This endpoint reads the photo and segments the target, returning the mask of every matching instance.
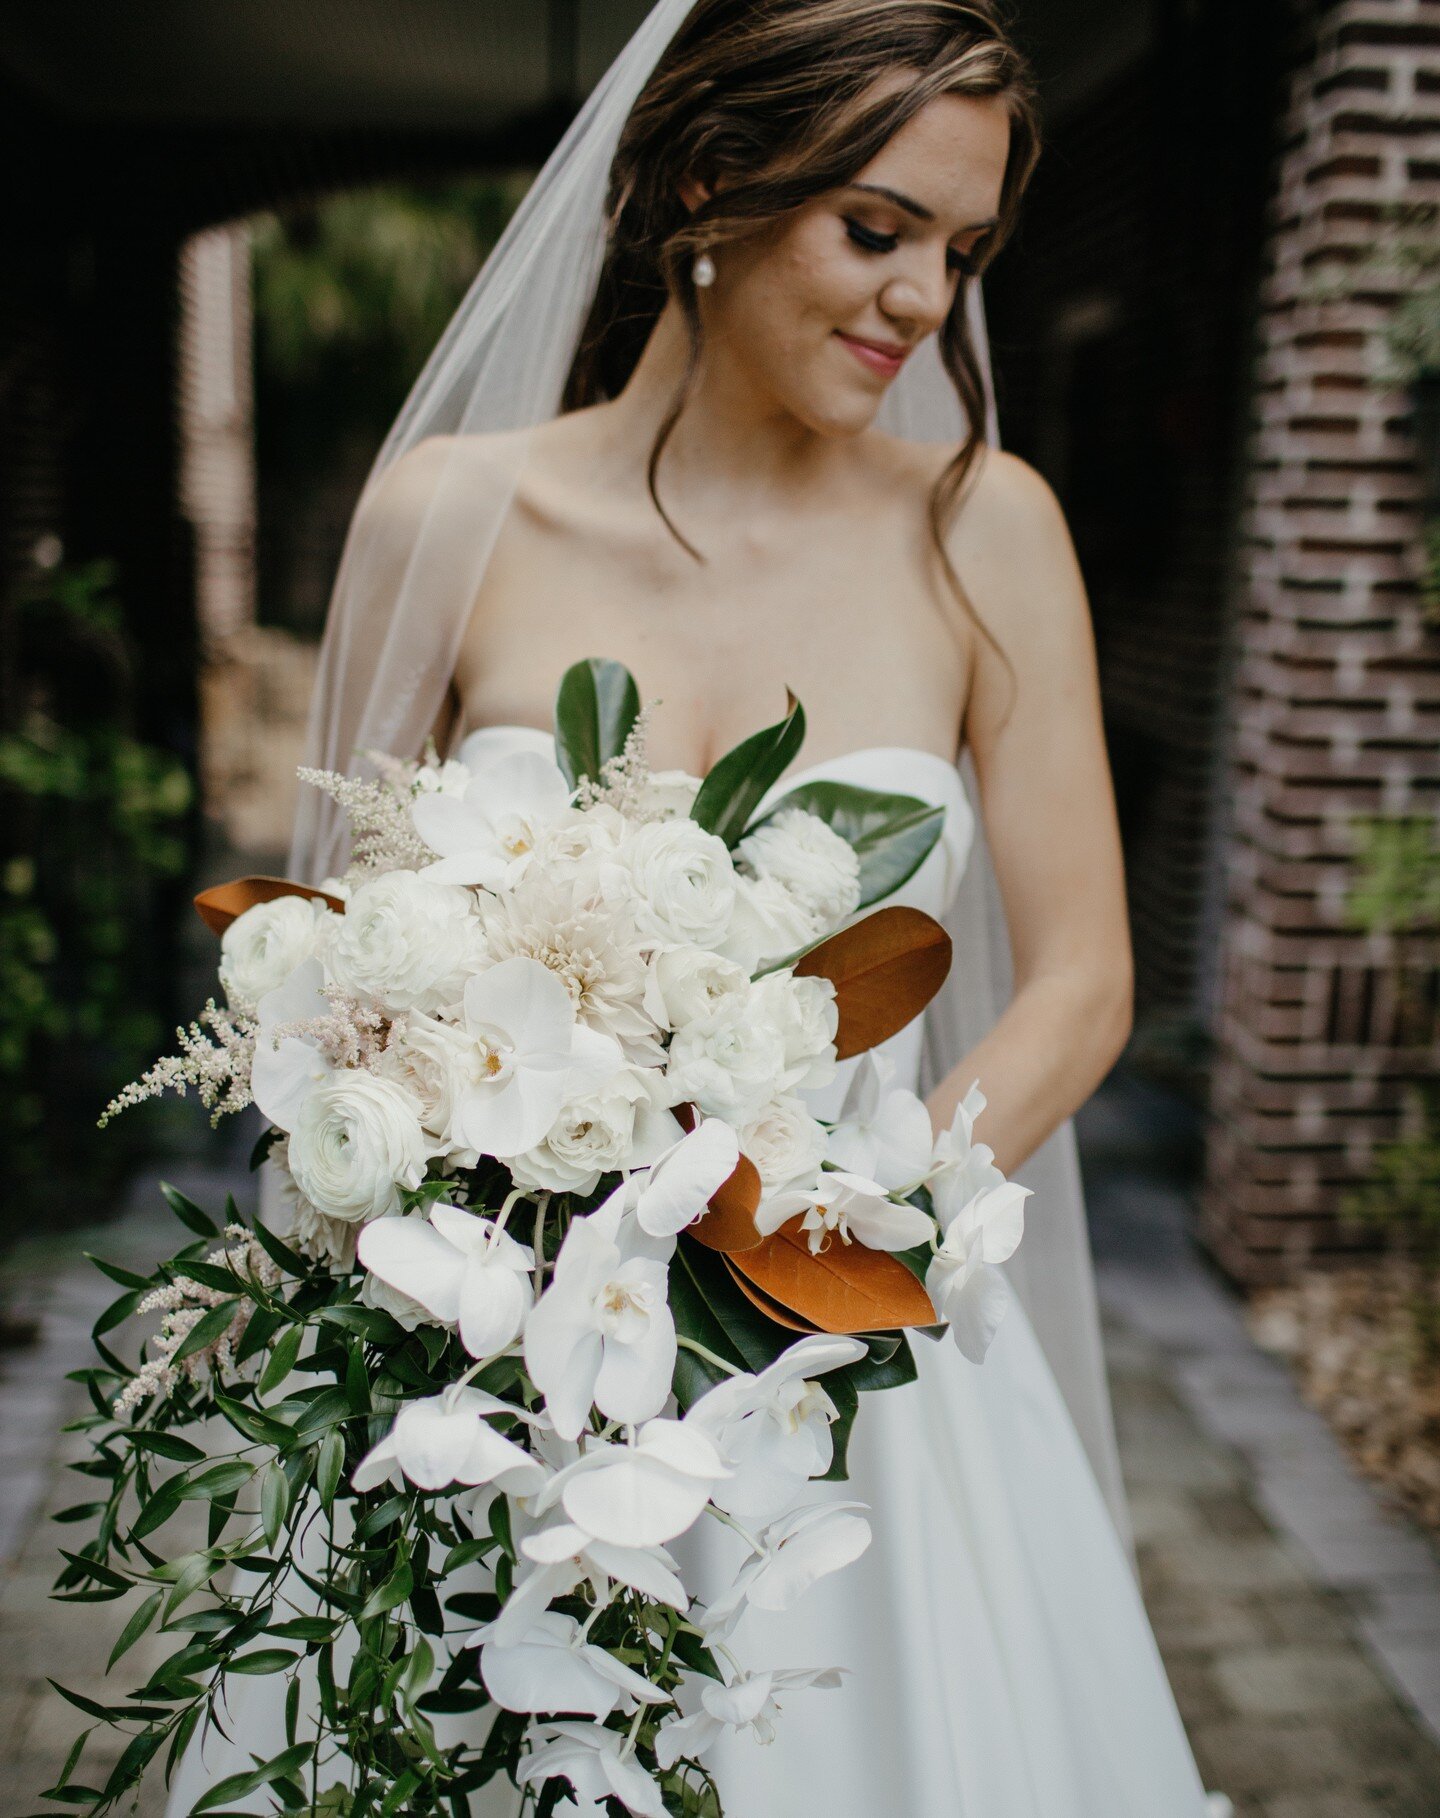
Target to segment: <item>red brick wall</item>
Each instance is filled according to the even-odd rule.
[[[1277,1279],[1305,1257],[1338,1253],[1357,1238],[1336,1219],[1344,1189],[1367,1172],[1375,1145],[1395,1137],[1406,1084],[1440,1069],[1433,979],[1412,978],[1424,1012],[1402,1017],[1394,975],[1408,961],[1387,938],[1359,934],[1343,921],[1355,815],[1440,812],[1440,634],[1424,625],[1415,574],[1419,486],[1407,392],[1375,383],[1393,286],[1372,281],[1326,298],[1322,285],[1354,264],[1389,204],[1440,201],[1440,0],[1345,0],[1318,8],[1290,89],[1285,144],[1271,210],[1238,583],[1235,678],[1230,702],[1224,911],[1204,1229],[1221,1264],[1248,1283]]]

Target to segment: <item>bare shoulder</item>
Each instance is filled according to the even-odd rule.
[[[474,510],[476,500],[516,485],[524,459],[526,439],[519,431],[490,434],[427,436],[384,469],[369,486],[360,506],[361,518],[379,532],[412,530],[421,518],[435,510]]]

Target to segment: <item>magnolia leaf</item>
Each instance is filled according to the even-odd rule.
[[[735,1284],[748,1301],[764,1315],[767,1320],[790,1331],[811,1335],[818,1333],[820,1328],[797,1319],[785,1309],[756,1287],[726,1257],[726,1265]]]
[[[913,876],[940,838],[946,809],[916,797],[879,792],[840,782],[819,780],[798,785],[784,796],[763,819],[767,821],[786,809],[801,809],[820,818],[855,849],[860,865],[860,909],[894,893]]]
[[[812,1253],[799,1221],[795,1218],[753,1250],[726,1259],[729,1267],[784,1312],[825,1333],[850,1334],[936,1324],[937,1314],[924,1289],[911,1272],[885,1252],[833,1239],[818,1253]]]
[[[289,895],[322,901],[335,913],[344,914],[344,900],[320,890],[288,879],[259,875],[239,878],[210,888],[195,896],[194,905],[201,919],[214,934],[221,936],[238,917],[252,907]]]
[[[736,1168],[710,1200],[708,1210],[687,1229],[696,1241],[712,1249],[728,1253],[752,1248],[763,1240],[755,1225],[755,1215],[761,1199],[762,1185],[758,1171],[749,1158],[741,1154]]]
[[[584,777],[598,782],[605,762],[622,754],[624,745],[640,711],[639,691],[632,675],[623,665],[609,660],[592,658],[573,665],[563,676],[556,698],[555,719],[556,760],[573,790]]]
[[[692,806],[690,818],[732,847],[737,844],[758,804],[798,754],[805,735],[805,713],[799,701],[787,689],[788,713],[783,720],[751,736],[718,760],[704,780]]]
[[[918,1016],[936,995],[950,970],[952,943],[940,923],[918,909],[890,905],[809,949],[794,965],[795,975],[827,977],[835,984],[839,1022],[836,1040],[837,1058],[843,1060],[867,1051],[900,1031]]]

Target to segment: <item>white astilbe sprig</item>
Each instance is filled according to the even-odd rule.
[[[372,781],[348,778],[336,772],[300,766],[299,779],[331,795],[348,820],[351,838],[351,876],[373,876],[396,870],[417,870],[433,861],[436,856],[418,835],[410,816],[411,792],[403,779]]]
[[[248,1298],[238,1298],[231,1322],[215,1340],[176,1363],[175,1355],[200,1319],[232,1297],[226,1291],[186,1279],[158,1288],[141,1300],[136,1313],[162,1312],[163,1316],[155,1342],[155,1355],[145,1361],[116,1399],[113,1412],[119,1417],[150,1397],[169,1395],[183,1378],[196,1382],[207,1372],[233,1369],[236,1351],[255,1306]],[[281,1277],[278,1267],[243,1225],[229,1225],[224,1232],[228,1244],[211,1252],[205,1259],[209,1266],[227,1268],[241,1278],[250,1278],[266,1289],[275,1286]]]
[[[652,775],[648,754],[648,734],[658,700],[642,706],[619,753],[602,764],[599,779],[582,778],[575,794],[576,806],[584,811],[599,805],[609,805],[630,820],[641,821],[659,817],[645,802],[645,792]]]
[[[102,1129],[121,1112],[170,1090],[183,1098],[192,1087],[217,1124],[222,1116],[244,1110],[252,1103],[250,1081],[258,1026],[251,1015],[218,1006],[212,998],[194,1022],[177,1029],[176,1038],[180,1053],[159,1059],[139,1079],[126,1085],[108,1104],[98,1123]]]

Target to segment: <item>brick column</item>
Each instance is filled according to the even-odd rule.
[[[1404,956],[1344,925],[1354,815],[1436,813],[1440,806],[1440,633],[1424,625],[1416,580],[1419,483],[1408,394],[1375,383],[1393,291],[1368,280],[1326,300],[1323,282],[1354,268],[1389,206],[1440,200],[1440,0],[1345,0],[1312,7],[1308,46],[1292,78],[1261,299],[1254,417],[1241,545],[1227,765],[1229,822],[1204,1231],[1222,1265],[1246,1283],[1279,1279],[1302,1258],[1338,1251],[1354,1238],[1336,1222],[1344,1188],[1366,1174],[1375,1145],[1395,1136],[1405,1085],[1440,1068],[1433,976],[1411,981],[1426,1011],[1403,1015],[1394,980]]]

